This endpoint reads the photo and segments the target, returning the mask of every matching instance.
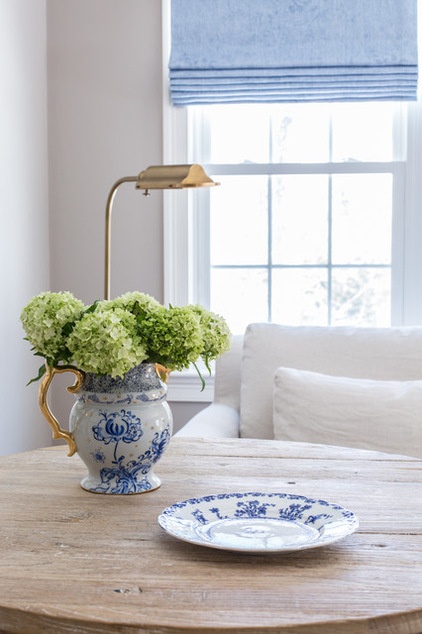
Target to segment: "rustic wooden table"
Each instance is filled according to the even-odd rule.
[[[162,479],[162,487],[150,493],[132,496],[111,496],[87,493],[78,484],[86,469],[77,456],[68,459],[62,446],[0,458],[0,631],[22,634],[101,633],[135,634],[218,633],[364,634],[413,634],[422,632],[422,460],[349,449],[255,440],[209,440],[174,438],[156,471]],[[268,555],[239,554],[194,545],[172,538],[156,522],[161,510],[176,501],[208,494],[250,490],[297,493],[338,503],[356,512],[360,520],[359,531],[330,546],[286,554]]]

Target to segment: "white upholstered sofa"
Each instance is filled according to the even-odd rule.
[[[256,323],[248,326],[244,335],[233,337],[231,349],[216,362],[214,401],[186,424],[177,434],[183,436],[258,438],[310,442],[357,447],[422,457],[422,327],[400,328],[311,327]]]

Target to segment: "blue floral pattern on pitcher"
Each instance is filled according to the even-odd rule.
[[[145,491],[152,488],[148,478],[138,476],[147,474],[162,455],[170,440],[170,434],[168,429],[156,433],[149,448],[142,454],[138,455],[136,459],[132,459],[127,462],[125,453],[120,453],[120,443],[134,443],[142,437],[143,433],[141,420],[130,411],[122,410],[118,412],[100,412],[101,420],[92,429],[95,439],[107,445],[114,442],[114,454],[111,467],[103,467],[100,471],[101,485],[91,490],[98,492],[105,492],[119,494],[136,493],[140,490]],[[104,454],[98,450],[92,453],[94,459],[100,462],[104,462]]]
[[[149,490],[153,487],[147,478],[139,478],[139,476],[148,473],[152,467],[162,455],[170,439],[170,434],[168,430],[164,430],[161,434],[156,433],[150,449],[142,455],[138,456],[136,460],[131,460],[125,464],[125,455],[116,456],[119,440],[117,440],[115,446],[115,460],[113,460],[114,466],[110,467],[105,467],[100,470],[100,477],[103,484],[92,490],[99,492],[106,492],[118,494],[133,493]],[[95,452],[94,458],[103,462],[103,455],[99,452]]]
[[[114,494],[128,494],[139,493],[157,488],[160,484],[160,480],[153,472],[154,466],[164,453],[171,439],[172,423],[172,415],[166,400],[166,388],[155,372],[153,364],[142,364],[136,370],[128,373],[128,384],[123,380],[111,380],[105,377],[90,376],[80,393],[71,415],[73,432],[77,443],[79,455],[89,468],[89,475],[80,482],[84,488],[92,492]]]
[[[123,409],[119,412],[114,412],[108,413],[100,410],[100,420],[97,425],[93,427],[94,438],[107,444],[115,442],[117,451],[117,444],[121,441],[127,443],[134,442],[140,439],[143,434],[141,420],[130,412]]]

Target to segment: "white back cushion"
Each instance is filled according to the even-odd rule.
[[[422,328],[380,328],[324,327],[290,326],[260,323],[249,325],[245,332],[241,365],[240,433],[242,437],[259,438],[274,438],[273,425],[273,384],[275,371],[281,366],[307,370],[337,376],[386,380],[411,380],[422,379]]]
[[[274,382],[274,438],[280,440],[311,442],[361,448],[422,457],[422,381],[384,381],[330,376],[312,372],[287,368],[279,368],[276,372]]]

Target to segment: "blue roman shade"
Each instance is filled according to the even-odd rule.
[[[417,0],[171,0],[171,26],[170,89],[174,105],[256,102],[346,101],[372,100],[416,100],[417,79]]]

